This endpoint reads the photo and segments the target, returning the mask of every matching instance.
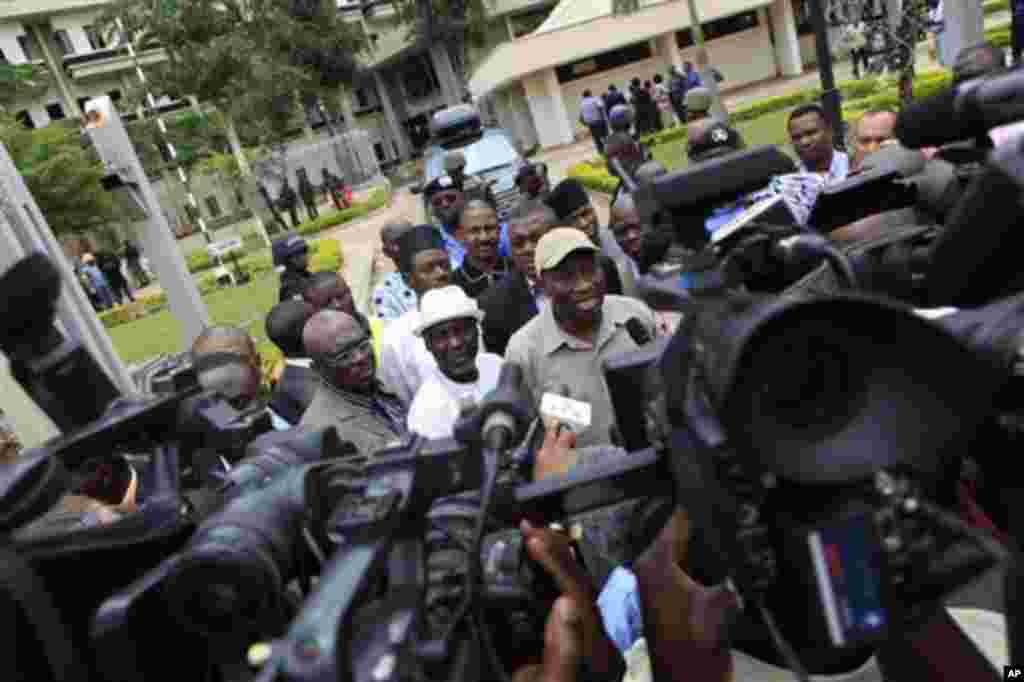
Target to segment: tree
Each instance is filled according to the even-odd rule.
[[[99,228],[117,219],[111,197],[101,186],[104,170],[98,160],[83,152],[79,130],[60,123],[54,123],[41,129],[29,129],[8,112],[0,110],[0,140],[4,143],[53,232],[58,235],[69,235]]]
[[[424,46],[439,42],[447,46],[454,70],[463,90],[467,91],[468,77],[467,49],[469,45],[480,46],[485,43],[488,18],[485,0],[394,0],[398,20],[410,26],[409,38]]]
[[[244,175],[252,175],[236,131],[236,121],[257,126],[266,142],[284,133],[294,110],[295,94],[321,90],[352,82],[356,71],[356,56],[368,44],[360,31],[341,20],[331,0],[159,0],[119,0],[105,13],[106,21],[120,19],[137,50],[159,45],[166,51],[166,61],[146,69],[156,93],[182,99],[189,96],[216,106],[223,114],[225,133]]]

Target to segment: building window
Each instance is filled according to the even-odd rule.
[[[705,40],[709,41],[757,27],[760,22],[756,10],[721,18],[702,25]],[[686,48],[694,45],[691,29],[685,29],[677,32],[677,43],[680,48]]]
[[[90,45],[93,50],[101,50],[107,48],[107,42],[102,33],[94,26],[88,25],[90,26],[84,26],[83,29]]]
[[[362,109],[370,107],[369,98],[368,94],[365,88],[359,88],[355,90],[355,94],[357,102],[358,107]]]
[[[34,122],[28,110],[20,110],[15,117],[25,128],[30,129],[35,129],[36,127]]]
[[[793,4],[794,16],[797,27],[797,31],[798,35],[808,35],[814,33],[811,8],[811,2],[808,0],[792,0]]]
[[[53,42],[61,56],[69,56],[75,53],[74,45],[67,31],[62,29],[55,31],[52,35]]]
[[[643,42],[597,55],[587,59],[558,67],[556,71],[559,83],[564,83],[647,59],[651,58],[653,54],[649,42]]]
[[[222,215],[222,211],[216,196],[208,196],[205,200],[206,208],[211,218],[216,219]]]
[[[379,142],[375,142],[373,147],[374,147],[375,154],[379,163],[383,163],[387,161],[387,157],[383,143]]]
[[[35,61],[39,58],[35,43],[28,35],[21,35],[16,38],[26,60],[29,61]]]
[[[46,106],[46,111],[50,119],[55,121],[65,119],[66,115],[59,101]]]

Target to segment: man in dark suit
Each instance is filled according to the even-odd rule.
[[[486,351],[500,355],[504,354],[509,338],[539,312],[539,307],[543,302],[535,273],[534,254],[537,243],[546,232],[557,224],[557,218],[553,210],[541,202],[534,202],[523,206],[516,216],[509,221],[508,228],[513,271],[485,291],[478,299],[479,307],[484,311],[483,328],[483,338]]]
[[[266,329],[268,337],[284,353],[285,365],[270,398],[270,406],[279,416],[293,426],[298,424],[315,395],[319,381],[316,375],[310,367],[311,362],[302,345],[302,335],[305,324],[316,311],[313,305],[303,301],[289,300],[275,305],[267,316]]]

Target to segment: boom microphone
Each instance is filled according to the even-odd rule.
[[[35,254],[18,262],[0,277],[0,319],[4,320],[0,332],[0,350],[8,356],[12,375],[32,399],[50,418],[61,431],[67,432],[86,425],[100,417],[112,401],[120,395],[112,381],[86,350],[77,342],[65,338],[54,324],[61,283],[60,273],[44,254]]]
[[[1021,120],[1024,115],[1024,72],[1016,70],[993,77],[974,79],[906,107],[898,116],[895,131],[897,137],[903,145],[913,148],[935,146],[985,136],[992,128]]]

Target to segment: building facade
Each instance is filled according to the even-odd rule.
[[[650,80],[658,73],[667,79],[670,67],[682,68],[684,61],[697,61],[691,28],[692,22],[685,0],[644,0],[637,11],[624,15],[613,15],[611,0],[562,0],[540,27],[529,34],[496,47],[475,69],[469,86],[474,97],[487,97],[497,102],[500,122],[526,147],[536,143],[545,148],[571,143],[580,129],[579,112],[583,91],[603,93],[611,83],[624,90],[632,79]],[[809,0],[716,0],[712,3],[701,3],[701,23],[711,63],[726,77],[719,87],[725,92],[771,78],[799,76],[815,57]]]

